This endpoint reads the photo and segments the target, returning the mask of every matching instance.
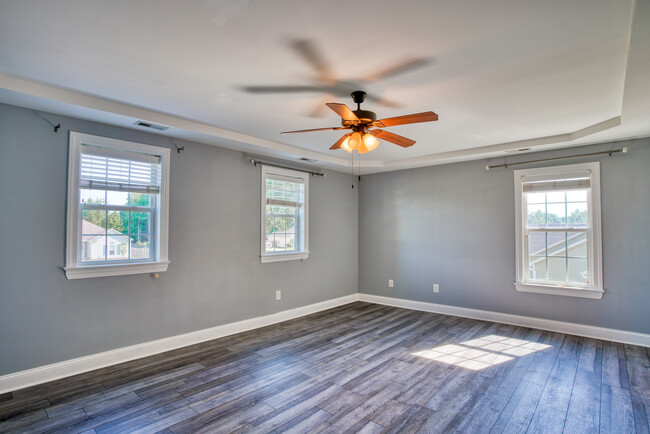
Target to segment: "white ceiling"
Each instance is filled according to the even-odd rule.
[[[336,131],[280,136],[279,131],[337,126],[340,119],[322,104],[335,101],[354,107],[348,91],[362,89],[372,97],[399,103],[399,108],[368,101],[361,107],[376,112],[380,118],[432,110],[441,116],[438,122],[392,127],[390,131],[418,141],[407,150],[384,141],[373,153],[362,156],[362,173],[369,173],[479,158],[505,156],[507,150],[531,146],[535,150],[650,136],[650,0],[542,0],[390,1],[206,0],[200,1],[0,0],[0,102],[4,102],[134,128],[133,121],[140,119],[170,126],[164,135],[289,159],[307,157],[319,160],[313,164],[344,171],[350,163],[349,153],[327,150],[342,135]],[[319,74],[296,47],[297,40],[318,52],[328,67],[337,96],[313,91],[290,93],[250,93],[246,86],[322,86]],[[425,60],[410,69],[374,82],[363,79],[414,57]]]

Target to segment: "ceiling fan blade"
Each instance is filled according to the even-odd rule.
[[[330,150],[333,150],[340,149],[341,146],[345,139],[349,137],[352,133],[348,133],[343,136],[331,147],[330,146]]]
[[[328,107],[339,115],[343,120],[359,122],[359,118],[344,104],[340,103],[325,103]]]
[[[305,61],[315,69],[318,73],[319,80],[328,83],[334,82],[335,80],[328,63],[312,41],[308,40],[292,40],[292,46]]]
[[[423,58],[410,58],[379,71],[364,78],[363,81],[368,82],[373,82],[407,72],[410,70],[423,66],[429,63],[429,59]]]
[[[312,109],[308,114],[309,117],[318,118],[324,117],[326,114],[326,109],[325,105],[327,101],[332,99],[333,95],[328,95],[326,98],[322,98],[320,102],[318,104],[314,105]]]
[[[382,105],[388,107],[395,108],[399,108],[403,106],[399,103],[382,98],[373,96],[371,95],[367,95],[366,97],[366,101],[368,101]]]
[[[388,127],[392,126],[408,124],[425,122],[436,121],[438,120],[438,115],[431,111],[426,112],[401,116],[377,120],[373,123],[377,127]]]
[[[382,130],[377,129],[369,132],[375,136],[380,139],[393,143],[405,148],[411,146],[416,143],[415,141],[399,135]]]
[[[245,86],[241,89],[250,93],[285,93],[308,92],[321,92],[324,90],[322,87],[314,86],[285,86],[280,85],[276,86]]]
[[[346,129],[343,127],[329,127],[327,128],[308,129],[302,130],[297,130],[281,132],[280,134],[283,135],[295,133],[315,132],[316,131],[337,130]]]

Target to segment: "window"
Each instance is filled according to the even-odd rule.
[[[70,279],[166,271],[168,265],[167,250],[168,181],[169,177],[169,149],[85,134],[71,132],[68,175],[68,205],[66,255],[66,277]]]
[[[262,178],[261,195],[262,199],[261,232],[261,262],[267,262],[302,259],[306,259],[309,255],[308,242],[308,199],[309,179],[306,173],[262,165]]]
[[[518,291],[596,298],[602,298],[602,257],[600,219],[600,187],[599,162],[514,171],[515,184],[517,277],[515,286]]]

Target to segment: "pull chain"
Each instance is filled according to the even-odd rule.
[[[351,174],[352,186],[350,187],[354,188],[354,152],[351,152]]]
[[[360,169],[360,155],[359,153],[358,160],[358,168],[357,172],[358,176],[358,180],[357,184],[359,185],[360,180],[361,182]]]

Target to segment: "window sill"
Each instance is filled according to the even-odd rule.
[[[80,266],[76,267],[66,267],[64,268],[67,279],[75,279],[101,277],[138,274],[163,272],[167,270],[169,261],[163,261],[161,262],[152,262],[133,264],[111,265]]]
[[[516,282],[515,285],[517,291],[522,292],[536,293],[565,296],[598,299],[602,299],[604,291],[599,289],[591,289],[572,287],[563,287],[546,285],[523,283]]]
[[[300,252],[298,253],[291,253],[287,254],[283,253],[262,255],[260,257],[262,263],[273,262],[285,261],[296,260],[306,260],[308,257],[310,252]]]

